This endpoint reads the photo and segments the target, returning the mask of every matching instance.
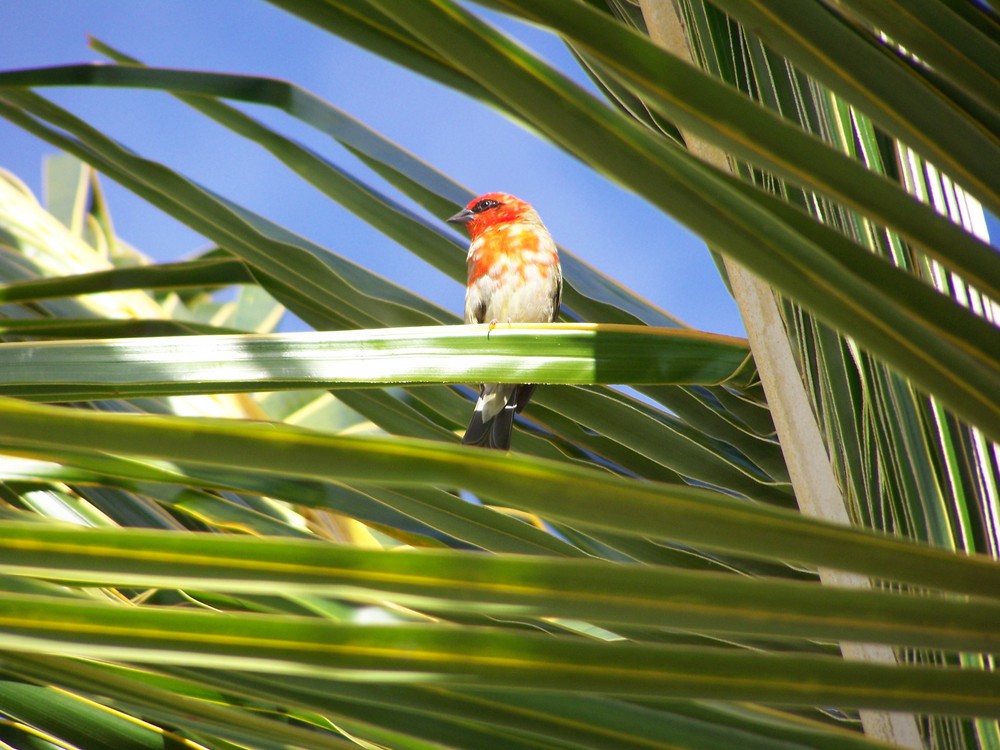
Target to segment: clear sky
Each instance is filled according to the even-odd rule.
[[[152,65],[272,76],[287,79],[325,98],[476,192],[507,191],[533,203],[558,241],[593,265],[691,325],[709,331],[743,336],[743,326],[702,241],[675,221],[492,110],[355,47],[259,0],[4,0],[0,5],[0,70],[100,60],[86,45],[88,34]],[[158,160],[228,197],[307,237],[398,282],[460,315],[465,290],[394,244],[294,176],[268,154],[162,94],[136,91],[50,89],[42,93],[103,129],[138,153]],[[207,245],[205,239],[106,179],[117,234],[157,260],[180,260]],[[54,149],[0,118],[0,167],[15,173],[37,193],[41,188],[41,159]],[[246,110],[394,195],[337,144],[280,113],[247,106]],[[524,43],[588,88],[592,86],[559,40],[539,30],[489,15]]]
[[[87,46],[88,34],[152,65],[275,76],[310,89],[476,192],[509,191],[534,204],[559,243],[694,327],[742,336],[742,323],[702,242],[673,220],[494,111],[311,26],[265,2],[245,0],[4,0],[0,5],[0,70],[100,60]],[[136,152],[158,160],[279,223],[398,282],[460,315],[464,289],[410,255],[294,176],[268,154],[160,93],[133,91],[52,89],[41,92],[102,128]],[[116,229],[124,239],[158,260],[178,260],[206,246],[204,239],[106,179]],[[0,167],[15,173],[35,191],[41,190],[41,158],[54,148],[0,119]],[[333,142],[281,114],[250,106],[245,109],[380,187],[384,185]],[[503,24],[524,42],[585,85],[589,84],[558,38],[505,20]]]

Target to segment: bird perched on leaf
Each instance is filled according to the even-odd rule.
[[[562,274],[555,243],[535,210],[527,203],[509,194],[494,192],[475,198],[447,221],[465,225],[472,240],[467,257],[468,275],[464,322],[482,324],[552,322],[558,317],[562,287]],[[482,384],[475,410],[462,442],[466,444],[509,450],[514,416],[524,409],[536,387],[532,384],[491,384]]]

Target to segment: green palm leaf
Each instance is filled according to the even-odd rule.
[[[249,76],[152,68],[97,41],[94,47],[117,63],[0,72],[0,115],[75,156],[52,163],[49,214],[11,180],[0,180],[0,413],[0,711],[0,742],[143,748],[184,741],[200,747],[572,748],[885,747],[850,723],[874,710],[926,714],[919,727],[933,747],[999,747],[1000,685],[993,670],[1000,584],[996,445],[1000,430],[997,253],[975,229],[979,203],[997,211],[997,20],[989,8],[959,3],[679,3],[699,71],[648,41],[644,4],[497,0],[482,3],[559,32],[611,102],[590,96],[465,8],[446,0],[414,3],[275,0],[274,4],[501,110],[700,232],[713,249],[747,266],[781,294],[780,336],[788,339],[854,527],[808,518],[793,508],[808,492],[785,463],[797,436],[776,433],[769,408],[783,406],[761,360],[766,397],[745,341],[695,332],[564,250],[566,324],[458,328],[451,313],[122,145],[37,92],[48,86],[143,88],[168,94],[273,155],[304,181],[442,272],[459,279],[463,246],[441,223],[471,192],[339,109],[293,84]],[[94,167],[211,240],[216,249],[192,261],[153,265],[115,237]],[[453,445],[469,413],[470,381],[544,383],[520,423],[516,453],[507,456]],[[337,141],[406,197],[398,200],[227,101],[274,106]],[[863,663],[843,658],[837,645],[860,641],[894,648],[899,663]],[[681,146],[702,138],[727,151],[733,174],[699,160]],[[868,590],[819,584],[834,569],[874,582]],[[273,334],[285,308],[318,331]],[[962,226],[940,215],[961,204]],[[212,293],[233,285],[240,291],[227,302]]]

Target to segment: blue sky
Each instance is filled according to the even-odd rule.
[[[242,0],[175,1],[159,0],[5,0],[0,6],[0,27],[6,31],[0,50],[0,70],[100,60],[86,45],[89,34],[153,65],[273,76],[290,80],[320,95],[478,193],[503,189],[533,203],[559,243],[694,327],[742,336],[742,322],[701,240],[673,220],[490,109],[353,46],[265,3]],[[283,225],[410,288],[460,315],[464,288],[414,258],[295,177],[269,155],[162,94],[135,91],[51,89],[42,93],[103,129],[136,152],[158,160]],[[206,246],[204,239],[106,179],[116,229],[123,238],[157,260],[178,260]],[[36,192],[41,191],[41,159],[54,148],[0,119],[0,166],[16,174]],[[249,106],[252,113],[340,165],[367,177],[368,173],[333,142],[281,114]],[[504,27],[588,88],[590,84],[559,40],[541,31],[504,20]]]
[[[695,328],[743,336],[743,326],[702,241],[678,223],[499,114],[315,28],[265,2],[242,0],[142,0],[5,0],[0,6],[0,28],[5,31],[0,51],[0,70],[100,60],[86,45],[89,34],[153,65],[264,75],[290,80],[320,95],[478,193],[503,189],[533,203],[560,244]],[[406,252],[295,177],[269,155],[162,94],[152,92],[60,89],[43,92],[147,158],[157,159],[214,190],[460,314],[464,289]],[[181,259],[207,246],[205,239],[106,179],[117,234],[157,260]],[[41,190],[41,160],[54,149],[0,118],[0,167],[15,173],[37,193]],[[247,106],[254,115],[377,185],[383,185],[333,142],[278,112]],[[489,15],[522,42],[590,89],[589,82],[559,40],[539,30]]]

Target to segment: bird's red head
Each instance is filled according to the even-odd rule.
[[[492,192],[480,196],[470,201],[464,209],[446,221],[466,225],[469,234],[474,239],[488,229],[501,225],[523,222],[542,224],[539,217],[530,204],[506,193]]]

